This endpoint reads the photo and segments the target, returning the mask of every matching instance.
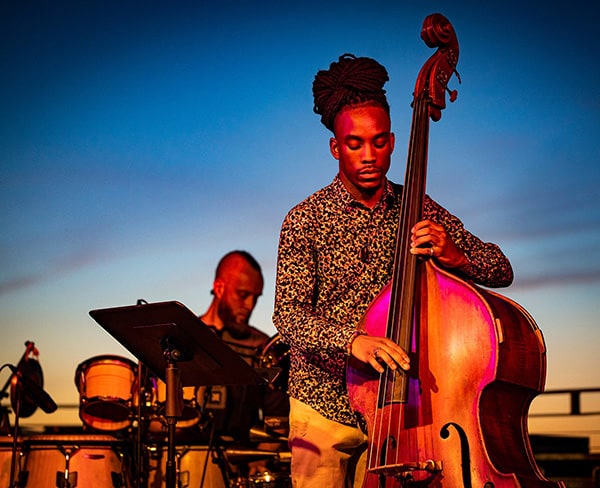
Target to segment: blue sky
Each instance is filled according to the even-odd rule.
[[[424,16],[437,11],[447,16],[455,27],[460,45],[458,100],[446,108],[440,122],[431,125],[428,192],[482,238],[499,244],[514,264],[516,282],[502,293],[522,304],[533,315],[544,334],[548,349],[548,388],[600,387],[599,333],[600,263],[599,143],[597,134],[600,118],[597,22],[600,7],[597,1],[547,2],[542,7],[534,2],[354,2],[170,2],[19,2],[11,0],[0,5],[0,260],[0,356],[3,362],[17,362],[27,339],[38,345],[48,390],[59,403],[75,403],[79,399],[72,378],[79,363],[97,354],[128,354],[87,315],[91,309],[132,304],[140,297],[148,301],[179,300],[199,314],[208,306],[214,266],[222,254],[237,247],[252,252],[264,267],[266,288],[253,317],[254,325],[274,335],[271,319],[277,240],[282,218],[293,204],[330,182],[338,169],[327,148],[329,135],[312,111],[311,87],[314,74],[345,52],[374,57],[387,67],[391,78],[387,86],[397,143],[389,179],[402,182],[410,124],[412,90],[420,67],[433,52],[418,38]],[[596,416],[585,429],[600,432]]]

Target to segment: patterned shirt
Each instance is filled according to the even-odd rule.
[[[290,375],[288,390],[290,396],[303,402],[331,420],[350,425],[356,425],[356,416],[350,405],[346,387],[347,347],[359,321],[377,294],[391,280],[402,190],[402,186],[387,181],[380,203],[371,209],[354,200],[337,175],[331,184],[313,194],[290,210],[282,225],[279,245],[273,322],[285,343],[290,347]],[[454,273],[483,285],[493,287],[510,285],[513,278],[511,265],[497,245],[483,242],[464,228],[460,220],[426,196],[424,203],[424,217],[442,225],[454,242],[466,255],[470,265]]]

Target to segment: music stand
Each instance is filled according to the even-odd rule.
[[[261,385],[268,383],[260,375],[226,344],[192,312],[178,301],[152,303],[140,303],[136,305],[93,310],[88,313],[92,318],[166,384],[166,416],[168,429],[168,455],[166,469],[166,488],[175,488],[176,479],[175,458],[175,426],[183,408],[183,386],[230,385],[234,384]]]

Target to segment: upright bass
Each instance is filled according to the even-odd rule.
[[[564,483],[546,480],[535,462],[528,437],[527,412],[534,397],[543,391],[546,371],[545,345],[542,334],[533,319],[521,306],[507,298],[469,283],[435,265],[432,261],[418,258],[410,253],[410,228],[421,219],[425,190],[429,120],[438,121],[444,108],[448,81],[456,71],[459,49],[456,35],[450,22],[441,14],[432,14],[425,19],[421,36],[429,47],[439,49],[421,68],[415,87],[411,131],[392,279],[369,306],[361,326],[371,335],[384,335],[399,344],[412,358],[409,372],[387,370],[379,376],[367,365],[353,358],[348,362],[347,375],[348,390],[352,405],[364,418],[368,435],[367,470],[363,484],[364,488],[423,486],[439,488],[564,487]]]

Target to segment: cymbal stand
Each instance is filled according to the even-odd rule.
[[[144,444],[147,435],[149,418],[147,416],[147,396],[148,394],[146,382],[147,378],[147,369],[141,360],[137,367],[137,390],[135,393],[137,396],[137,406],[135,414],[137,421],[137,428],[135,440],[134,461],[134,467],[133,471],[136,475],[134,486],[139,488],[147,486],[148,472],[147,467],[147,451]]]
[[[234,475],[233,471],[226,458],[224,452],[224,447],[213,442],[213,446],[208,449],[207,457],[209,453],[213,458],[213,462],[217,464],[221,472],[224,482],[227,487],[231,486],[231,481]],[[203,484],[200,485],[203,487]]]
[[[212,413],[208,412],[209,420],[208,425],[210,425],[210,432],[206,455],[203,465],[203,469],[200,484],[200,488],[204,488],[205,478],[207,473],[208,463],[211,462],[217,464],[225,484],[225,486],[230,486],[231,473],[226,460],[223,454],[221,447],[216,444],[215,439],[215,433],[216,427]]]
[[[209,422],[210,424],[210,430],[209,439],[206,456],[204,460],[203,466],[202,475],[199,488],[203,488],[205,480],[209,459],[211,456],[211,452],[213,447],[213,443],[215,428],[214,422],[211,415]]]

